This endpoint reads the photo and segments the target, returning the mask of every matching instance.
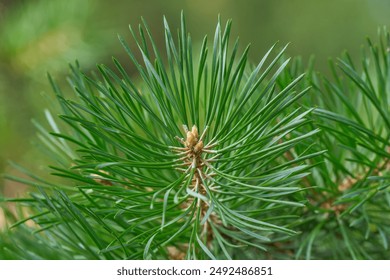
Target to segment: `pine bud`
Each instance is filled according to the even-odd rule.
[[[194,152],[197,152],[195,153],[202,151],[202,150],[204,146],[203,141],[199,141],[195,146],[194,148]]]
[[[197,139],[196,138],[192,132],[188,131],[187,134],[187,136],[186,143],[189,148],[191,148],[197,143]]]
[[[195,124],[192,128],[192,133],[197,140],[199,136],[197,127]]]

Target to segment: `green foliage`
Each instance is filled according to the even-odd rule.
[[[356,67],[347,54],[335,64],[331,62],[334,82],[322,77],[320,82],[315,82],[314,87],[325,102],[321,109],[317,109],[315,113],[319,118],[317,126],[323,130],[321,142],[325,144],[328,151],[326,155],[328,166],[321,179],[325,182],[320,198],[312,197],[318,201],[322,200],[332,204],[330,213],[331,217],[326,217],[324,224],[311,234],[311,239],[324,237],[322,246],[317,245],[319,251],[316,258],[389,259],[388,244],[390,233],[390,225],[387,220],[389,214],[390,158],[390,105],[389,101],[390,93],[390,59],[389,50],[390,42],[389,34],[384,28],[379,35],[379,45],[375,45],[368,39],[368,53],[364,48],[360,70]],[[328,250],[337,244],[338,250]],[[314,178],[315,182],[319,185],[318,178]],[[334,143],[338,144],[336,148]]]
[[[285,59],[284,49],[276,52],[274,45],[255,66],[247,62],[249,47],[241,51],[237,40],[232,44],[230,39],[231,21],[224,26],[218,23],[212,43],[205,37],[198,49],[194,49],[182,15],[181,26],[176,40],[164,18],[165,54],[160,53],[145,22],[137,30],[129,29],[139,51],[131,50],[123,37],[120,41],[139,74],[139,81],[130,78],[119,61],[113,58],[114,68],[99,64],[98,72],[90,75],[83,72],[79,64],[71,65],[69,81],[73,91],[72,97],[62,92],[53,79],[49,78],[61,107],[60,122],[47,110],[46,116],[50,129],[35,122],[44,149],[51,157],[53,174],[62,178],[61,183],[53,183],[38,177],[18,166],[31,179],[9,178],[34,187],[28,198],[14,199],[3,198],[4,202],[17,203],[19,211],[16,216],[5,208],[6,215],[12,226],[1,235],[0,258],[57,259],[185,259],[332,258],[388,258],[387,246],[390,229],[385,215],[389,210],[389,123],[389,39],[386,31],[378,48],[369,42],[371,58],[364,54],[361,75],[347,55],[336,66],[332,63],[334,82],[314,72],[311,65],[306,72],[300,61]]]
[[[314,158],[312,173],[307,179],[307,186],[316,186],[315,190],[308,192],[308,211],[304,212],[299,223],[301,234],[294,246],[297,258],[336,259],[389,259],[388,245],[390,230],[387,218],[389,214],[390,154],[390,139],[389,120],[390,104],[388,99],[390,95],[390,60],[389,49],[390,43],[389,34],[385,28],[379,31],[379,44],[375,45],[368,39],[366,48],[362,49],[361,68],[356,67],[347,52],[336,63],[330,60],[331,79],[314,72],[309,65],[305,84],[310,84],[312,88],[311,96],[307,96],[304,102],[308,107],[317,106],[313,115],[314,125],[322,131],[314,137],[319,150],[326,150],[322,158]],[[304,68],[298,59],[280,81],[281,86],[287,82]]]

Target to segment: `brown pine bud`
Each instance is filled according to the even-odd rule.
[[[197,140],[199,136],[197,127],[195,124],[192,128],[192,133]]]
[[[187,136],[186,143],[187,147],[192,148],[197,142],[197,141],[193,133],[189,131],[187,132]]]
[[[199,141],[195,146],[194,148],[194,152],[201,152],[204,146],[203,141]]]

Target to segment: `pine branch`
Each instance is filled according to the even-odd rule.
[[[176,39],[164,18],[165,54],[160,52],[145,21],[137,29],[129,28],[136,47],[133,51],[122,36],[119,40],[139,75],[138,80],[129,77],[121,63],[115,58],[113,70],[104,65],[97,66],[98,74],[85,74],[79,64],[71,65],[69,81],[73,94],[62,91],[53,79],[49,79],[62,111],[54,113],[45,110],[47,124],[35,123],[43,152],[50,155],[52,175],[62,178],[59,184],[18,167],[30,178],[6,177],[33,187],[27,198],[0,198],[10,228],[0,234],[0,258],[15,259],[252,259],[264,258],[285,259],[297,258],[316,259],[375,259],[388,258],[388,240],[390,225],[387,219],[390,203],[389,185],[390,140],[389,33],[382,33],[378,47],[368,40],[369,54],[364,53],[360,70],[356,68],[347,54],[335,64],[331,62],[332,80],[314,72],[313,61],[305,68],[300,59],[286,59],[285,47],[278,51],[273,45],[256,66],[250,65],[248,58],[249,46],[241,51],[238,39],[231,44],[231,20],[223,27],[219,19],[212,42],[206,36],[199,48],[193,47],[183,14]],[[16,215],[7,208],[8,202],[18,205]]]

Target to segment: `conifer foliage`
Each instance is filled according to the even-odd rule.
[[[7,177],[31,186],[33,190],[24,198],[1,198],[10,227],[0,235],[0,259],[302,259],[365,259],[388,258],[390,183],[390,77],[389,34],[383,31],[379,47],[369,42],[369,54],[363,56],[361,69],[356,68],[348,55],[332,66],[334,77],[328,79],[310,69],[304,69],[298,59],[286,59],[285,49],[273,45],[257,65],[248,63],[249,47],[241,48],[238,41],[230,38],[231,20],[224,25],[219,21],[212,39],[205,38],[198,48],[194,48],[182,14],[180,29],[175,36],[164,18],[165,49],[158,48],[145,21],[136,31],[130,27],[131,38],[137,47],[132,50],[123,37],[118,37],[130,60],[121,62],[113,58],[113,67],[99,65],[95,74],[84,73],[78,63],[71,65],[69,81],[72,93],[62,91],[53,79],[49,78],[62,112],[45,110],[47,124],[35,123],[42,144],[51,155],[53,175],[62,177],[61,183],[52,183],[46,178],[40,178],[18,166],[30,179]],[[130,62],[137,70],[139,79],[130,78],[123,66]],[[17,215],[7,208],[8,202],[15,202],[20,211]]]

